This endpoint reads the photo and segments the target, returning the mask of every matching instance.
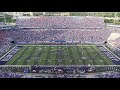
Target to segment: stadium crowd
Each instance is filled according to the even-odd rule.
[[[32,71],[33,69],[34,73],[44,73],[48,74],[48,77],[46,78],[120,78],[120,74],[119,70],[120,72],[120,67],[118,66],[80,66],[76,67],[74,66],[68,67],[62,66],[64,67],[51,67],[45,66],[47,67],[32,66],[31,69]],[[91,72],[93,75],[92,77],[88,75],[90,75]],[[54,75],[51,75],[52,74]]]
[[[0,78],[22,78],[24,75],[25,69],[29,69],[29,67],[15,66],[0,66]],[[22,72],[24,73],[19,73]]]
[[[120,78],[120,67],[118,66],[68,66],[70,67],[66,66],[62,66],[58,67],[54,66],[50,67],[52,66],[35,66],[37,65],[29,67],[21,66],[10,66],[0,67],[0,78]],[[92,73],[92,77],[91,75]]]
[[[103,18],[93,17],[87,17],[71,16],[42,16],[38,17],[31,17],[25,18],[27,17],[18,18],[16,22],[16,25],[18,25],[23,28],[43,28],[41,29],[46,28],[44,29],[48,28],[61,29],[61,28],[64,29],[71,29],[86,28],[93,28],[102,29],[106,26],[104,26],[104,22]]]
[[[97,73],[95,76],[95,78],[120,78],[120,72],[104,72],[100,73]]]
[[[74,42],[83,43],[95,43],[102,44],[106,41],[107,37],[108,35],[109,37],[109,32],[105,31],[104,32],[99,30],[98,32],[98,30],[84,29],[80,29],[76,30],[72,29],[68,30],[47,30],[35,29],[31,29],[27,30],[23,29],[24,30],[11,30],[7,31],[8,33],[8,37],[15,41],[16,43],[21,44],[33,44],[46,43],[63,42],[76,43]]]
[[[6,72],[2,71],[1,73],[0,71],[0,78],[22,78],[24,75],[19,74],[11,72],[10,74],[10,72]]]
[[[20,43],[29,43],[33,44],[35,43],[37,44],[45,42],[45,43],[56,42],[68,42],[73,43],[77,42],[88,43],[104,43],[106,40],[109,34],[109,33],[106,29],[105,31],[105,26],[104,19],[99,17],[88,17],[70,16],[41,16],[39,17],[21,17],[16,20],[16,26],[20,27],[18,28],[20,29],[10,31],[9,33],[9,37],[11,38],[19,44]]]
[[[7,52],[11,46],[10,42],[8,40],[7,42],[6,32],[2,30],[0,30],[0,56],[4,53],[2,52]]]

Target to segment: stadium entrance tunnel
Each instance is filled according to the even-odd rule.
[[[5,65],[7,62],[8,61],[0,61],[0,65]]]

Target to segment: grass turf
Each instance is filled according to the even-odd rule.
[[[88,64],[93,65],[114,65],[114,63],[105,55],[99,50],[97,46],[93,45],[85,45],[87,46],[82,45],[80,46],[23,46],[12,58],[12,59],[7,62],[6,65],[90,65]]]

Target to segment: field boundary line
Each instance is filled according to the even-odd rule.
[[[0,60],[3,58],[13,50],[14,50],[15,47],[17,47],[17,45],[15,46],[5,54],[0,58]]]
[[[120,58],[111,51],[106,47],[104,45],[102,46],[106,49],[113,55],[117,58],[118,58],[120,62]]]

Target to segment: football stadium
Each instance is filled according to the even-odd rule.
[[[17,17],[14,25],[7,24],[2,22],[0,24],[0,68],[6,68],[5,70],[9,69],[14,71],[16,70],[25,72],[26,70],[33,73],[42,72],[45,70],[45,72],[54,74],[54,76],[52,75],[53,76],[48,75],[48,77],[60,77],[61,76],[56,76],[56,74],[67,73],[74,75],[73,74],[80,78],[81,72],[93,72],[114,71],[118,71],[114,73],[110,72],[105,74],[94,75],[97,77],[101,77],[102,78],[107,76],[112,75],[116,77],[120,77],[120,73],[118,73],[120,70],[119,66],[120,64],[120,34],[119,25],[107,24],[105,22],[105,18],[101,16],[74,16],[66,15],[68,16],[56,15],[51,16],[43,15],[41,16],[27,16]],[[18,78],[23,76],[21,75],[17,75]],[[79,72],[79,76],[75,75],[78,74],[77,72]],[[64,75],[66,76],[62,76],[67,78],[68,76]],[[18,68],[16,69],[13,70],[13,68]],[[69,77],[74,77],[69,75]],[[5,18],[4,19],[6,22]]]

